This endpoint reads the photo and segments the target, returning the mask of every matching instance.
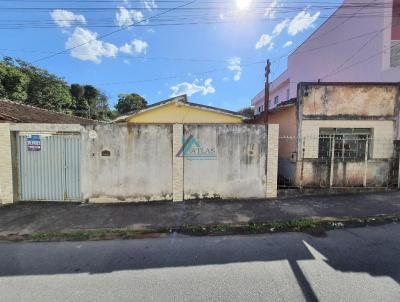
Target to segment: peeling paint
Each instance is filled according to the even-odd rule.
[[[347,117],[356,116],[395,117],[395,106],[398,89],[397,85],[375,85],[355,85],[345,84],[343,85],[333,85],[329,86],[317,85],[314,86],[310,85],[306,86],[301,89],[303,109],[303,115],[308,116],[316,116],[323,117],[346,115]]]

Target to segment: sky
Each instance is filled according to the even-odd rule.
[[[69,83],[91,84],[103,91],[109,97],[110,107],[114,106],[120,93],[137,93],[145,97],[149,104],[186,93],[192,102],[233,110],[237,110],[250,105],[251,99],[263,88],[266,59],[271,59],[271,79],[276,78],[286,67],[288,54],[304,41],[340,4],[339,0],[288,1],[278,0],[151,0],[147,1],[86,0],[59,1],[53,0],[0,0],[0,55],[19,58],[46,69],[63,78]]]

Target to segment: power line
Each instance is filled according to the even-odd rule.
[[[102,83],[96,84],[99,85],[110,85],[129,84],[140,83],[157,81],[164,80],[186,77],[188,74],[188,72],[177,75],[173,75],[162,77],[160,77],[149,79],[130,81],[116,82]],[[200,76],[206,74],[224,71],[230,71],[229,67],[225,67],[221,68],[218,68],[200,72],[193,73],[192,71],[191,75],[194,76]],[[256,61],[241,65],[242,68],[257,64],[265,64],[266,60],[259,60],[261,61]]]
[[[388,28],[392,25],[391,21],[389,24],[384,27],[376,33],[371,37],[364,43],[351,55],[346,59],[329,74],[321,78],[323,80],[327,78],[329,76],[336,74],[336,71],[340,70],[345,64],[352,60],[355,56],[359,55],[362,50],[380,33],[384,31],[384,30]]]
[[[186,58],[170,57],[166,56],[162,57],[142,56],[132,56],[120,54],[115,55],[118,57],[126,58],[134,60],[137,59],[141,59],[147,61],[156,60],[177,61],[200,62],[198,63],[209,62],[220,62],[227,63],[230,58],[224,59],[214,59],[192,58]],[[378,33],[382,31],[382,29],[381,29],[350,37],[345,39],[339,40],[315,47],[293,53],[290,55],[296,55],[305,53],[321,49],[342,43],[351,41],[362,38],[369,35]],[[21,49],[8,49],[2,48],[1,50],[9,52],[39,53],[55,53],[52,51],[35,50]],[[278,61],[287,56],[290,54],[286,54],[276,58],[272,60],[274,62]],[[247,62],[242,59],[241,62]]]
[[[202,25],[211,25],[224,24],[241,23],[243,20],[221,20],[213,21],[215,20],[205,21],[192,21],[188,20],[187,22],[176,22],[170,23],[166,22],[162,23],[136,24],[134,23],[135,27],[154,27],[177,26]],[[31,24],[14,24],[4,25],[0,24],[0,30],[15,30],[38,29],[49,29],[58,28],[60,27],[55,25],[49,24],[37,24],[39,25]],[[85,28],[119,28],[119,25],[109,25],[105,24],[95,25],[97,24],[92,25],[88,24],[89,25],[85,25]],[[348,18],[346,17],[341,17],[319,16],[320,19],[337,19]],[[384,15],[373,15],[369,16],[365,16],[365,18],[378,18],[386,16]],[[254,19],[245,22],[265,22],[265,19]],[[280,19],[274,19],[274,21],[285,20],[286,18]],[[70,26],[78,26],[81,24],[73,24]],[[311,40],[317,39],[316,37]]]
[[[328,76],[332,76],[336,74],[349,69],[353,67],[368,61],[384,52],[389,49],[390,51],[395,47],[399,45],[392,45],[391,47],[387,47],[380,51],[375,53],[368,57],[358,61],[348,66],[338,70],[332,73],[325,76],[324,78],[327,78]]]
[[[40,58],[32,62],[33,63],[34,63],[48,59],[77,48],[88,44],[96,40],[97,38],[96,39],[92,39],[83,43],[77,45],[66,49],[55,53],[51,55]],[[164,11],[146,19],[139,21],[136,22],[136,24],[148,21],[152,19],[170,12],[178,8],[186,6],[196,2],[196,0],[192,1],[184,4],[176,7],[177,8],[168,9]],[[103,38],[111,35],[124,30],[135,25],[135,23],[132,24],[105,34],[99,36],[98,38],[101,39]]]

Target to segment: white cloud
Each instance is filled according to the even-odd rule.
[[[124,58],[123,63],[129,65],[130,63],[130,61],[125,59]]]
[[[258,42],[256,44],[254,48],[259,49],[265,46],[268,46],[268,50],[272,50],[274,46],[274,44],[273,39],[282,33],[283,30],[289,25],[290,21],[290,19],[286,19],[276,25],[273,30],[271,35],[267,34],[262,34]]]
[[[299,33],[311,27],[313,27],[313,23],[317,20],[320,14],[320,12],[318,12],[313,15],[311,15],[308,11],[304,10],[299,13],[291,20],[289,25],[288,28],[288,34],[294,36]]]
[[[157,8],[157,3],[156,5],[155,0],[144,0],[143,3],[146,9],[151,10],[155,8]]]
[[[74,14],[73,12],[66,10],[58,9],[56,9],[52,11],[51,10],[50,15],[56,24],[60,27],[71,27],[75,22],[78,23],[86,24],[86,20],[84,16],[82,15]]]
[[[192,83],[184,82],[171,87],[169,88],[173,91],[172,92],[170,96],[172,97],[184,94],[186,94],[190,96],[196,93],[200,93],[203,95],[211,94],[215,93],[215,89],[212,85],[212,80],[213,79],[209,78],[204,81],[204,84],[201,84],[199,80],[195,79]]]
[[[118,52],[118,49],[115,45],[98,40],[97,39],[98,34],[87,29],[77,27],[72,34],[68,39],[65,44],[66,49],[72,48],[82,44],[85,44],[72,50],[71,49],[70,53],[72,57],[85,61],[91,61],[97,64],[101,62],[101,57],[115,57]]]
[[[278,35],[289,25],[290,19],[285,19],[285,20],[277,24],[274,29],[272,33],[273,36],[277,36]]]
[[[282,46],[285,48],[290,46],[294,43],[292,41],[288,41]]]
[[[255,48],[258,49],[259,49],[270,44],[272,41],[272,39],[273,37],[267,34],[262,34],[258,42],[256,43]]]
[[[135,54],[145,53],[148,47],[148,43],[144,41],[138,39],[134,39],[129,43],[130,44],[126,43],[121,47],[118,49],[122,52],[128,54],[132,54],[137,53]]]
[[[144,20],[144,16],[142,12],[137,10],[129,10],[124,7],[118,7],[116,14],[115,22],[118,26],[122,27],[127,26],[132,26],[133,24],[142,22]]]
[[[278,7],[278,3],[277,0],[273,0],[268,6],[264,14],[264,17],[267,18],[274,18],[274,17],[276,13],[276,8]]]
[[[241,70],[242,72],[241,65],[241,61],[240,57],[234,57],[229,60],[229,62],[228,69],[234,72],[235,73],[233,78],[235,81],[239,81],[241,77]]]

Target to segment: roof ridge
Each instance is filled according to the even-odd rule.
[[[0,99],[0,102],[5,102],[18,105],[27,107],[43,111],[53,114],[59,114],[64,115],[68,117],[71,117],[88,121],[96,122],[100,122],[97,120],[91,119],[73,115],[69,115],[69,114],[63,112],[59,112],[51,110],[38,107],[32,105],[26,104],[20,102],[12,101],[8,99]]]
[[[125,114],[120,116],[113,120],[113,122],[120,122],[126,121],[126,119],[137,114],[141,113],[172,102],[180,101],[186,106],[191,106],[201,108],[207,110],[217,111],[223,114],[227,115],[231,115],[242,118],[246,119],[248,118],[246,115],[239,112],[217,107],[205,105],[198,103],[189,102],[186,94],[183,94],[161,101],[148,105],[147,107],[139,110],[128,112]]]

